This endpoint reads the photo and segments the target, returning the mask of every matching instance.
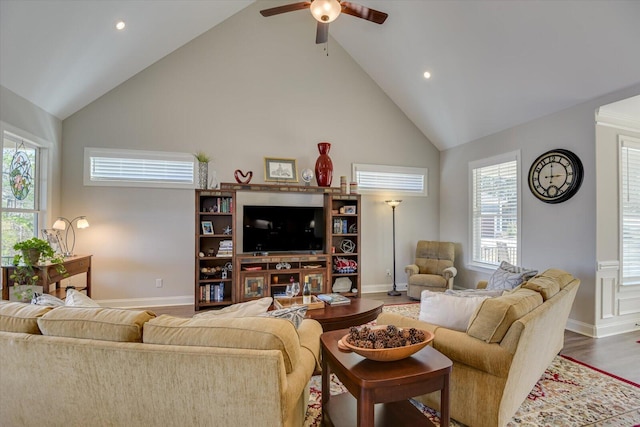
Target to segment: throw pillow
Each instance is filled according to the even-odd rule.
[[[256,316],[266,313],[272,302],[272,296],[237,304],[236,304],[217,310],[212,310],[196,314],[192,318],[232,318]]]
[[[298,306],[276,310],[270,311],[263,314],[258,317],[270,317],[281,318],[286,319],[291,321],[297,329],[300,325],[306,314],[308,307],[303,305],[304,306]]]
[[[65,306],[86,307],[100,307],[100,305],[89,297],[81,292],[74,289],[68,289],[67,292],[65,302]]]
[[[51,307],[64,306],[66,302],[62,300],[49,294],[43,294],[35,293],[33,299],[31,300],[31,304],[43,306],[49,306]]]
[[[488,296],[481,296],[459,297],[426,290],[421,293],[421,307],[419,316],[419,320],[427,322],[432,324],[459,331],[466,331],[470,319],[476,310]]]
[[[486,289],[491,290],[506,290],[513,289],[525,281],[531,278],[537,274],[537,270],[531,270],[516,266],[513,265],[503,260],[500,265],[492,275],[488,282]]]

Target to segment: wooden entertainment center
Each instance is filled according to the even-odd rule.
[[[195,310],[228,305],[283,293],[287,283],[293,279],[302,285],[308,280],[313,294],[335,292],[334,285],[342,286],[342,295],[359,298],[361,292],[360,271],[360,228],[361,200],[359,194],[345,194],[340,192],[340,188],[289,185],[221,183],[219,190],[195,190]],[[246,253],[238,252],[237,234],[234,230],[238,223],[237,202],[237,192],[256,192],[312,194],[322,194],[325,226],[324,243],[324,253]]]

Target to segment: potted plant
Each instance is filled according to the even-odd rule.
[[[198,162],[199,169],[199,189],[206,189],[208,181],[208,164],[211,160],[209,156],[201,151],[197,151],[199,152],[194,153],[194,156]]]
[[[66,275],[66,269],[63,264],[64,260],[61,256],[56,253],[47,241],[35,237],[21,242],[16,243],[13,248],[21,253],[16,254],[13,259],[13,264],[15,267],[9,277],[13,284],[14,288],[14,295],[19,299],[23,301],[29,300],[33,297],[34,287],[38,284],[39,276],[34,268],[40,262],[48,262],[54,265],[58,273],[62,275]]]

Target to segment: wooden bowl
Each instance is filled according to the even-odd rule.
[[[421,330],[425,335],[425,340],[419,343],[401,347],[380,349],[367,349],[355,346],[347,342],[348,334],[342,337],[338,342],[338,346],[343,349],[352,351],[370,360],[385,362],[396,361],[409,357],[429,344],[434,338],[434,334],[425,330]],[[381,329],[386,328],[386,325],[378,325],[370,329]],[[405,328],[398,328],[399,330],[403,330]]]

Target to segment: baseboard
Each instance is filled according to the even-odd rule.
[[[636,331],[640,329],[640,322],[636,319],[626,319],[622,321],[609,323],[605,325],[596,325],[595,329],[596,331],[595,337],[598,338],[621,334],[629,332]]]
[[[96,300],[102,307],[124,308],[152,307],[165,306],[171,306],[194,305],[194,299],[192,295],[188,295],[184,296],[164,297],[139,298],[127,299]]]
[[[590,337],[595,338],[596,336],[595,326],[590,324],[568,318],[566,326],[567,330],[581,334]]]
[[[386,292],[391,290],[393,286],[392,284],[375,284],[371,285],[362,286],[362,294],[375,293]],[[396,290],[401,291],[407,291],[407,283],[396,283]]]

